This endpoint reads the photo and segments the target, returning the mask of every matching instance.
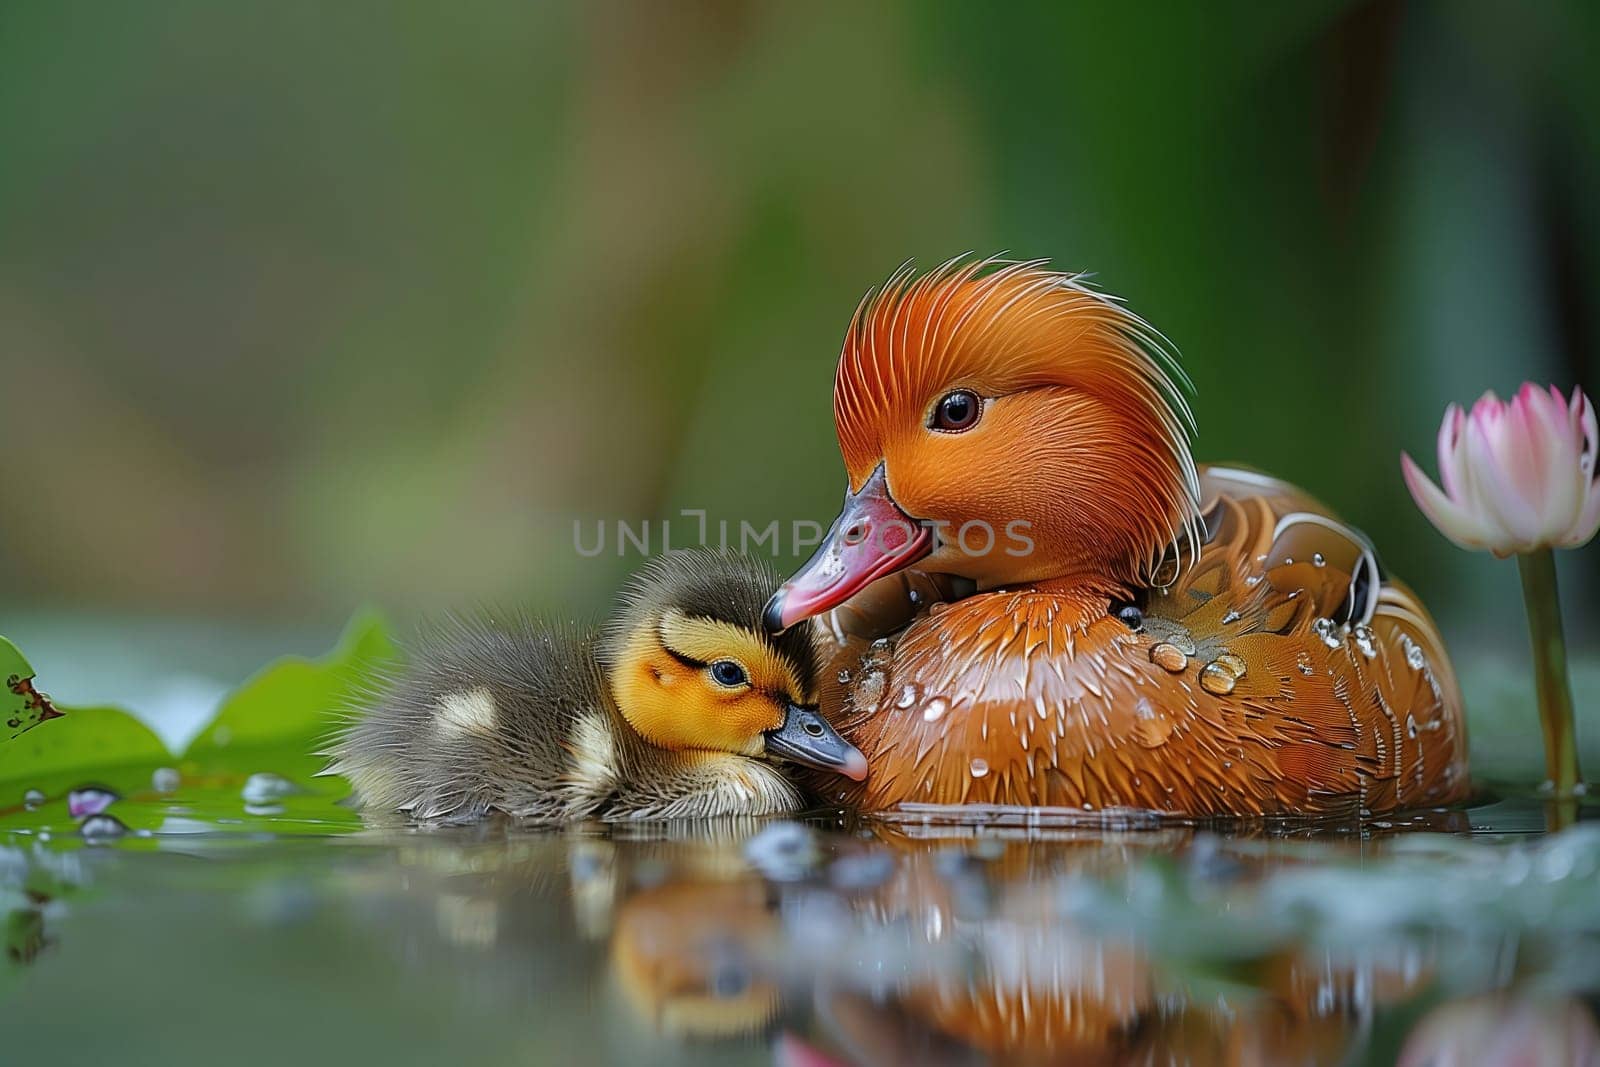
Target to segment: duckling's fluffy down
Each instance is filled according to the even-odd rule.
[[[525,617],[451,618],[408,649],[411,666],[387,680],[332,744],[330,771],[350,778],[363,808],[407,812],[419,818],[476,817],[493,808],[539,817],[582,816],[586,791],[568,773],[572,756],[566,747],[578,722],[605,717],[604,685],[587,636],[539,626]]]
[[[766,762],[726,753],[664,750],[644,741],[617,709],[605,678],[606,641],[592,630],[551,626],[520,615],[490,615],[449,619],[408,649],[410,665],[381,684],[330,745],[330,771],[350,778],[362,807],[370,811],[399,811],[421,819],[473,819],[493,810],[542,821],[755,815],[794,810],[803,805],[801,792],[777,768]],[[623,596],[612,628],[637,620],[655,603],[712,596],[713,578],[721,574],[719,614],[749,614],[757,624],[763,597],[777,581],[763,565],[733,557],[717,557],[715,567],[699,553],[680,553],[653,562]]]

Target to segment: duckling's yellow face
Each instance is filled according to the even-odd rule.
[[[623,644],[613,670],[612,687],[617,704],[631,724],[649,741],[661,748],[724,751],[755,757],[766,753],[766,733],[783,727],[790,706],[810,704],[814,695],[801,686],[801,672],[760,633],[723,620],[685,614],[669,608],[640,625]]]
[[[678,1037],[711,1038],[753,1033],[767,1025],[779,1008],[779,986],[757,966],[778,934],[778,924],[760,879],[748,878],[730,882],[682,881],[640,890],[621,905],[611,943],[612,970],[630,1007],[657,1030]]]

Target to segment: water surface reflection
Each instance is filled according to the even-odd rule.
[[[1556,1064],[1595,1054],[1592,1002],[1600,984],[1600,823],[1529,837],[1539,813],[1513,805],[1472,813],[1429,813],[1390,827],[1313,828],[1282,825],[1216,829],[1055,822],[1035,812],[978,829],[925,817],[898,824],[755,822],[531,832],[506,823],[454,829],[374,828],[344,838],[278,839],[203,834],[149,839],[155,847],[48,852],[12,839],[0,875],[11,885],[56,883],[13,911],[13,954],[33,960],[0,998],[8,1041],[70,1055],[159,1047],[166,1063],[194,1062],[253,1033],[232,1062],[328,1061],[336,1053],[397,1062],[533,1062],[1319,1064],[1429,1062],[1469,1037],[1477,1054],[1503,1038]],[[141,958],[161,977],[159,997],[136,977]],[[73,1009],[95,1003],[96,1027],[72,1027]],[[273,1012],[294,1026],[262,1027]]]

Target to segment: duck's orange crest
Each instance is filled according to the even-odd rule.
[[[1149,582],[1157,558],[1192,529],[1197,515],[1197,479],[1188,444],[1193,422],[1181,391],[1186,382],[1161,334],[1114,299],[1087,286],[1082,276],[1049,270],[1042,262],[955,261],[919,277],[904,268],[861,304],[848,331],[835,382],[835,422],[853,496],[834,538],[789,588],[787,611],[774,611],[775,623],[835,605],[881,574],[928,554],[931,568],[966,575],[986,587],[1087,576],[1112,589]],[[884,526],[926,529],[927,537],[911,542]]]

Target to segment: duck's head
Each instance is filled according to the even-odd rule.
[[[624,593],[602,643],[601,657],[618,710],[645,739],[664,749],[717,751],[785,760],[862,780],[868,767],[862,754],[841,737],[815,707],[819,652],[805,630],[772,636],[762,627],[763,606],[778,584],[778,577],[757,561],[700,550],[670,553],[649,561]]]
[[[835,381],[834,414],[849,483],[843,509],[816,554],[769,601],[765,624],[776,631],[838,605],[877,578],[909,566],[973,579],[980,588],[1075,578],[1111,590],[1147,584],[1157,560],[1196,521],[1198,485],[1189,449],[1191,422],[1173,355],[1158,332],[1114,299],[1089,288],[1080,276],[1048,270],[1042,262],[952,262],[920,277],[904,268],[862,303],[847,334]]]

